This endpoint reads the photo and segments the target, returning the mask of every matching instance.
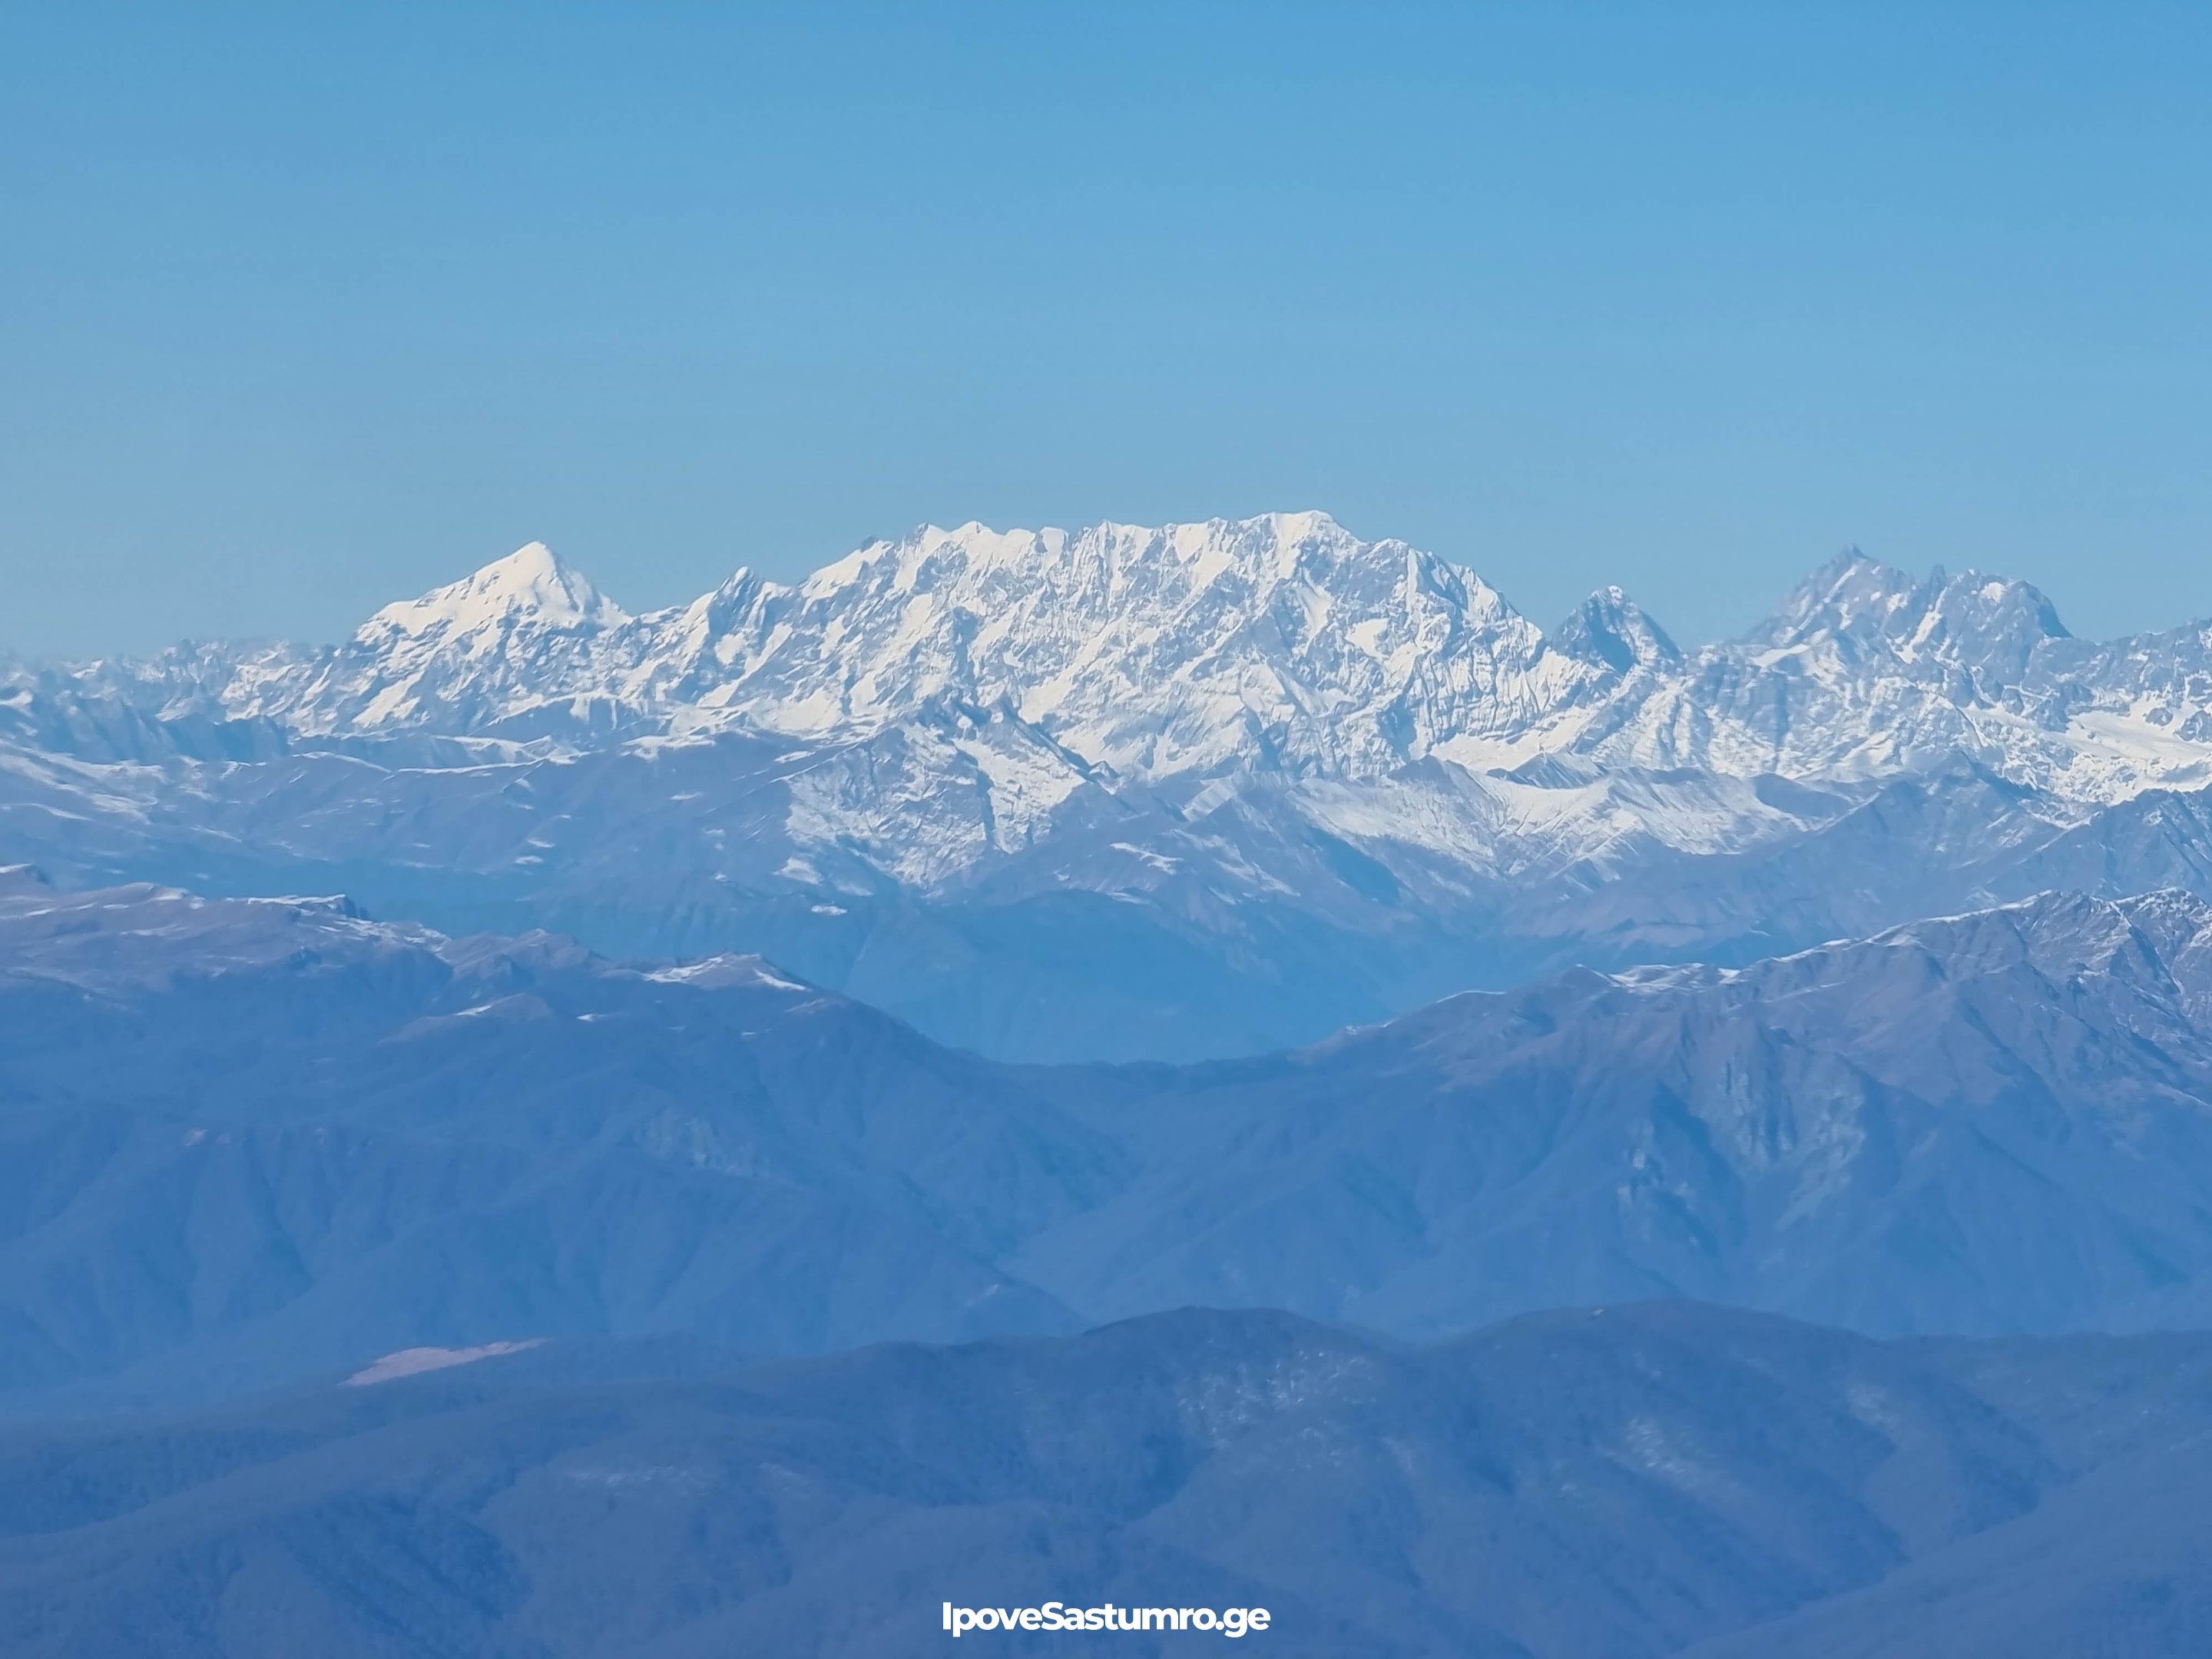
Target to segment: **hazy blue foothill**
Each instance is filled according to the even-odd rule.
[[[8,1164],[0,1282],[12,1328],[0,1399],[161,1403],[275,1382],[405,1346],[559,1334],[688,1334],[756,1353],[820,1352],[874,1340],[1048,1332],[1182,1304],[1275,1307],[1425,1337],[1551,1306],[1694,1295],[1883,1334],[2182,1328],[2205,1318],[2212,1260],[2212,906],[2176,892],[2115,901],[2056,896],[1737,969],[1578,969],[1510,994],[1471,994],[1289,1055],[1186,1067],[1018,1067],[937,1047],[894,1019],[741,957],[672,967],[608,962],[553,936],[454,940],[326,900],[210,901],[149,887],[64,893],[18,870],[0,891]]]
[[[364,1386],[331,1378],[197,1412],[0,1427],[0,1641],[20,1654],[313,1652],[349,1656],[950,1652],[938,1606],[1061,1601],[1269,1606],[1266,1650],[1309,1655],[1960,1654],[1985,1657],[2191,1652],[2212,1624],[2212,1523],[2200,1501],[2212,1412],[2212,1347],[2203,1337],[1880,1341],[1697,1304],[1657,1304],[1538,1316],[1412,1346],[1269,1311],[1163,1313],[1073,1337],[888,1347],[735,1370],[690,1356],[568,1342]],[[1013,1641],[1019,1651],[1194,1652],[1220,1641],[1121,1636]]]

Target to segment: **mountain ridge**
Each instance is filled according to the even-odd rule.
[[[1850,550],[1815,572],[1740,639],[1682,651],[1620,589],[1602,588],[1547,636],[1472,570],[1393,540],[1363,541],[1321,513],[1144,528],[1106,521],[1079,531],[994,532],[975,523],[870,543],[793,584],[770,582],[744,568],[699,599],[630,617],[538,542],[424,598],[386,607],[339,647],[277,647],[222,675],[159,659],[79,673],[119,693],[136,683],[168,695],[164,711],[274,723],[311,738],[405,730],[599,742],[623,734],[701,735],[738,722],[805,739],[876,730],[943,697],[1011,710],[1091,764],[1154,781],[1250,764],[1302,775],[1372,778],[1431,755],[1481,770],[1570,752],[1611,764],[1691,764],[1741,774],[1861,777],[1911,769],[1962,748],[2024,781],[2106,802],[2154,784],[2212,779],[2212,653],[2201,623],[2098,645],[2075,639],[2033,586],[1976,572],[1915,577]]]
[[[420,1347],[470,1348],[530,1335],[690,1336],[763,1355],[884,1340],[1051,1332],[1181,1304],[1272,1308],[1421,1338],[1542,1307],[1689,1295],[1882,1334],[2186,1327],[2212,1306],[2212,902],[2179,893],[2110,900],[2057,894],[1736,968],[1567,970],[1504,992],[1469,994],[1297,1051],[1182,1066],[1015,1066],[961,1052],[755,957],[614,963],[553,935],[454,939],[329,898],[210,900],[160,886],[71,893],[12,871],[0,883],[0,1404],[187,1400]]]
[[[373,619],[339,646],[182,647],[146,662],[0,666],[0,860],[40,862],[68,886],[144,880],[225,894],[339,887],[450,933],[552,927],[620,955],[757,951],[963,1045],[1018,1059],[1189,1059],[1296,1045],[1468,988],[1506,986],[1571,962],[1737,961],[2061,885],[2112,895],[2175,883],[2212,894],[2212,646],[2197,626],[2101,645],[2073,638],[2035,589],[1982,574],[1911,576],[1850,550],[1812,574],[1743,640],[1683,650],[1624,592],[1601,588],[1547,635],[1463,567],[1308,512],[1178,526],[996,532],[974,524],[878,540],[792,585],[741,571],[696,601],[630,617],[539,544]]]

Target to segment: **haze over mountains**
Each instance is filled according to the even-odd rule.
[[[1147,530],[915,532],[783,586],[743,573],[691,605],[634,617],[538,544],[371,619],[343,645],[186,645],[152,659],[0,669],[0,1643],[23,1653],[879,1653],[941,1649],[940,1599],[1271,1604],[1283,1652],[1534,1656],[2191,1653],[2212,1638],[2212,1538],[2198,1516],[2211,1394],[2212,989],[2212,632],[2076,641],[2033,588],[1977,574],[1914,579],[1852,554],[1818,571],[1745,640],[1687,652],[1613,590],[1543,633],[1468,569],[1307,514]]]
[[[2114,902],[2059,896],[1748,967],[1565,974],[1513,993],[1471,994],[1297,1054],[1188,1067],[1019,1067],[938,1047],[886,1016],[737,957],[671,969],[611,963],[551,937],[459,941],[317,901],[213,901],[146,887],[63,895],[19,872],[0,885],[0,1077],[9,1174],[0,1188],[0,1407],[173,1403],[356,1366],[396,1350],[550,1335],[691,1336],[751,1353],[812,1352],[877,1340],[1055,1332],[1183,1304],[1271,1307],[1423,1337],[1546,1308],[1690,1295],[1886,1334],[2191,1327],[2212,1309],[2212,907],[2179,893]]]
[[[1185,1067],[1017,1066],[939,1048],[886,1016],[736,956],[675,967],[609,963],[553,936],[455,940],[330,899],[214,900],[144,887],[66,893],[19,869],[0,878],[0,1641],[24,1654],[647,1656],[943,1652],[938,1604],[1266,1605],[1282,1652],[1545,1659],[2196,1652],[2212,1629],[2204,1504],[2212,1351],[2201,1334],[1963,1338],[1934,1334],[2203,1325],[2212,1271],[2212,906],[2177,892],[2112,902],[2062,894],[1748,966],[1568,973],[1510,994],[1472,994],[1298,1054]],[[1689,1291],[1917,1338],[1893,1340],[1654,1297]],[[1057,1641],[1072,1652],[1188,1652],[1198,1638]]]
[[[453,932],[551,927],[615,954],[681,957],[746,949],[905,1017],[939,1039],[1014,1059],[1194,1059],[1301,1043],[1468,988],[1505,986],[1574,963],[1736,962],[2067,884],[2114,896],[2171,884],[2209,893],[2198,831],[2212,752],[2212,658],[2201,625],[2100,646],[2071,639],[2034,589],[1979,574],[1917,580],[1852,554],[1817,572],[1747,640],[1684,653],[1624,595],[1602,592],[1546,635],[1468,569],[1303,513],[1196,526],[996,534],[975,525],[871,544],[792,587],[741,574],[690,605],[632,618],[538,544],[421,599],[388,606],[338,647],[187,646],[149,660],[10,669],[0,707],[0,852],[74,884],[150,878],[211,892],[338,891]]]

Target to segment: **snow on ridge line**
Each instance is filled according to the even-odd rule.
[[[401,734],[542,743],[564,753],[738,726],[816,742],[887,732],[943,699],[1008,709],[1079,763],[1138,781],[1212,777],[1244,764],[1297,775],[1374,781],[1430,757],[1487,772],[1568,753],[1613,766],[1848,781],[1914,773],[1965,752],[2006,777],[2066,799],[2105,803],[2212,775],[2212,637],[2192,627],[2100,646],[2073,638],[2033,587],[1974,574],[1916,577],[1852,550],[1806,579],[1759,629],[1685,653],[1626,596],[1606,586],[1547,634],[1467,568],[1390,538],[1367,542],[1316,511],[1146,527],[1104,521],[1078,532],[926,527],[856,550],[791,586],[741,574],[692,603],[629,617],[537,542],[450,586],[381,611],[347,645],[251,662],[232,652],[118,667],[112,690],[155,714],[263,720],[305,736]],[[1023,804],[992,781],[992,811]]]
[[[372,642],[395,635],[410,638],[437,631],[466,634],[505,619],[526,620],[550,628],[613,627],[630,621],[630,617],[542,541],[532,541],[455,582],[441,586],[415,599],[394,602],[379,610],[355,635],[359,641]]]
[[[365,1387],[526,1351],[543,1345],[543,1337],[499,1341],[464,1348],[424,1346],[399,1350],[384,1356],[344,1379],[342,1387]]]
[[[720,988],[732,985],[746,985],[793,991],[806,991],[812,988],[776,974],[758,957],[735,953],[723,953],[696,962],[676,964],[643,972],[642,978],[656,983],[686,985],[706,988]]]

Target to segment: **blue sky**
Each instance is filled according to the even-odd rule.
[[[1470,562],[1547,625],[1595,584],[1619,580],[1686,641],[1735,631],[1845,542],[1910,567],[1979,565],[2040,582],[2078,632],[2104,634],[2212,611],[2212,7],[1549,5],[190,7],[11,6],[0,26],[0,642],[35,652],[142,649],[183,635],[340,635],[370,609],[543,537],[632,610],[690,597],[742,562],[793,574],[913,523],[1146,521],[1311,506]]]

